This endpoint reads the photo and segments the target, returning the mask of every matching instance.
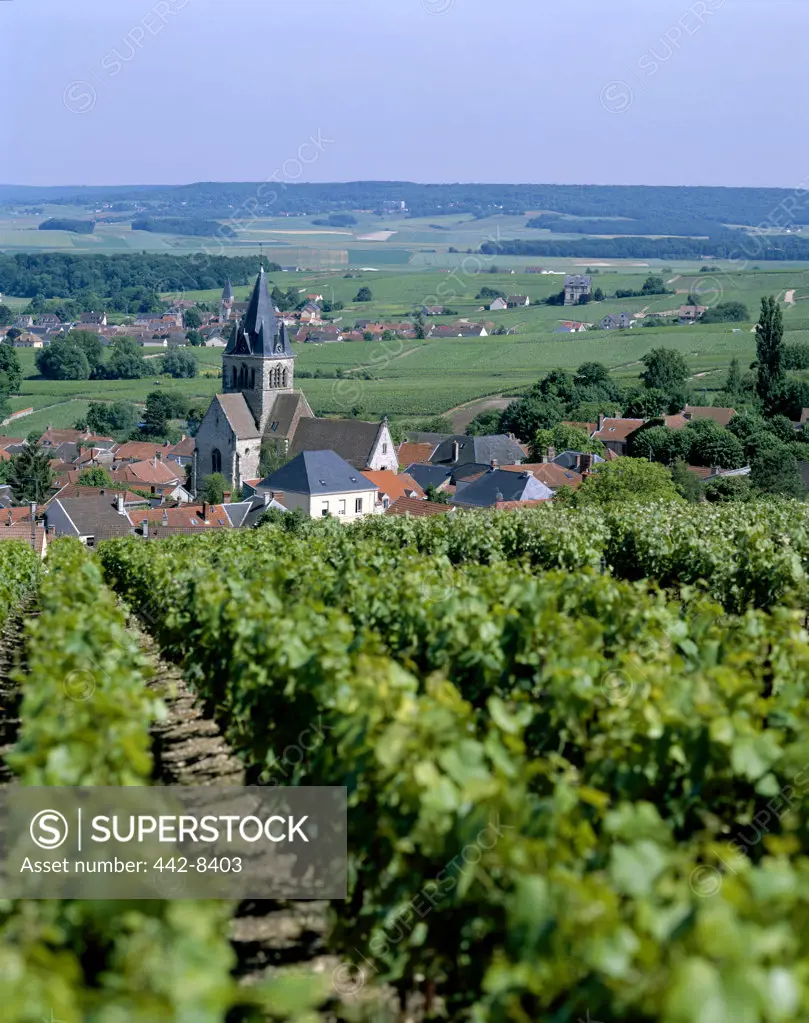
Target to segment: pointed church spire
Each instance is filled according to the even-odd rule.
[[[233,303],[234,297],[231,279],[229,277],[223,290],[222,299],[223,303]]]
[[[267,357],[293,357],[285,325],[277,321],[273,304],[268,288],[264,268],[262,265],[255,285],[243,323],[239,326],[233,347],[228,349],[225,354],[237,354]]]

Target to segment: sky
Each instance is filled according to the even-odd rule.
[[[809,179],[809,146],[804,99],[809,91],[809,0],[269,0],[0,0],[0,110],[4,140],[0,182],[29,185],[177,184],[197,181],[332,181],[369,180],[760,186],[798,187]]]

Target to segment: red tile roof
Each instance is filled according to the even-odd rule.
[[[413,497],[424,499],[426,495],[423,489],[411,476],[406,473],[397,474],[388,470],[370,471],[364,470],[363,475],[374,483],[378,490],[387,495],[393,502],[400,497]]]
[[[417,463],[424,463],[429,462],[430,457],[435,449],[436,445],[432,443],[418,443],[404,442],[399,447],[397,455],[400,466],[405,467]]]
[[[724,407],[696,406],[686,405],[683,414],[687,419],[711,419],[725,428],[731,420],[736,414],[736,409]]]
[[[595,433],[595,437],[603,442],[614,441],[625,441],[628,436],[644,424],[644,419],[622,418],[605,418],[602,423],[602,428]]]
[[[450,513],[454,511],[453,506],[406,497],[400,497],[388,507],[385,514],[403,515],[408,514],[419,517]]]

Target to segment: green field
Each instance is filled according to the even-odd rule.
[[[454,312],[438,322],[453,322],[457,316],[517,330],[515,334],[484,337],[296,346],[298,371],[328,374],[319,378],[298,377],[298,382],[317,414],[342,414],[359,405],[367,416],[416,416],[443,413],[479,398],[513,393],[531,385],[540,375],[556,367],[572,369],[586,361],[601,361],[626,383],[639,374],[641,357],[653,347],[674,347],[687,357],[700,398],[710,402],[711,391],[719,389],[729,362],[736,356],[745,369],[755,355],[753,327],[762,296],[774,294],[782,301],[788,341],[809,340],[809,265],[775,265],[743,272],[700,274],[698,268],[667,267],[663,275],[672,295],[607,300],[573,308],[537,304],[562,288],[562,276],[519,273],[464,272],[481,263],[476,259],[454,270],[397,267],[378,271],[288,272],[272,274],[272,282],[302,295],[315,292],[346,307],[331,318],[346,328],[358,319],[402,321],[424,304],[445,304]],[[221,350],[196,350],[202,367],[197,379],[176,381],[156,375],[139,381],[46,381],[36,375],[33,351],[20,351],[26,375],[22,394],[11,399],[12,411],[34,406],[36,414],[14,425],[15,431],[72,424],[93,400],[142,400],[155,387],[169,388],[205,405],[220,386]],[[554,333],[563,318],[596,322],[609,313],[628,311],[635,315],[677,309],[693,293],[702,304],[713,305],[720,301],[743,301],[751,320],[738,324],[644,327],[618,332]],[[593,282],[609,294],[617,289],[639,289],[650,270],[648,266],[600,268]],[[531,306],[490,313],[476,296],[482,286],[531,297]],[[183,297],[216,305],[220,292],[189,292]],[[372,289],[372,302],[359,303],[354,300],[360,286]],[[235,288],[237,300],[247,299],[249,287]],[[19,309],[21,299],[7,299]],[[339,369],[347,380],[333,378]],[[784,304],[790,291],[794,302]]]

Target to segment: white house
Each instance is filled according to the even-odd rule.
[[[333,451],[321,450],[303,452],[286,465],[260,482],[257,493],[266,492],[282,495],[281,502],[289,510],[300,509],[313,518],[331,516],[343,521],[350,521],[381,510],[377,503],[378,488],[374,483]]]

